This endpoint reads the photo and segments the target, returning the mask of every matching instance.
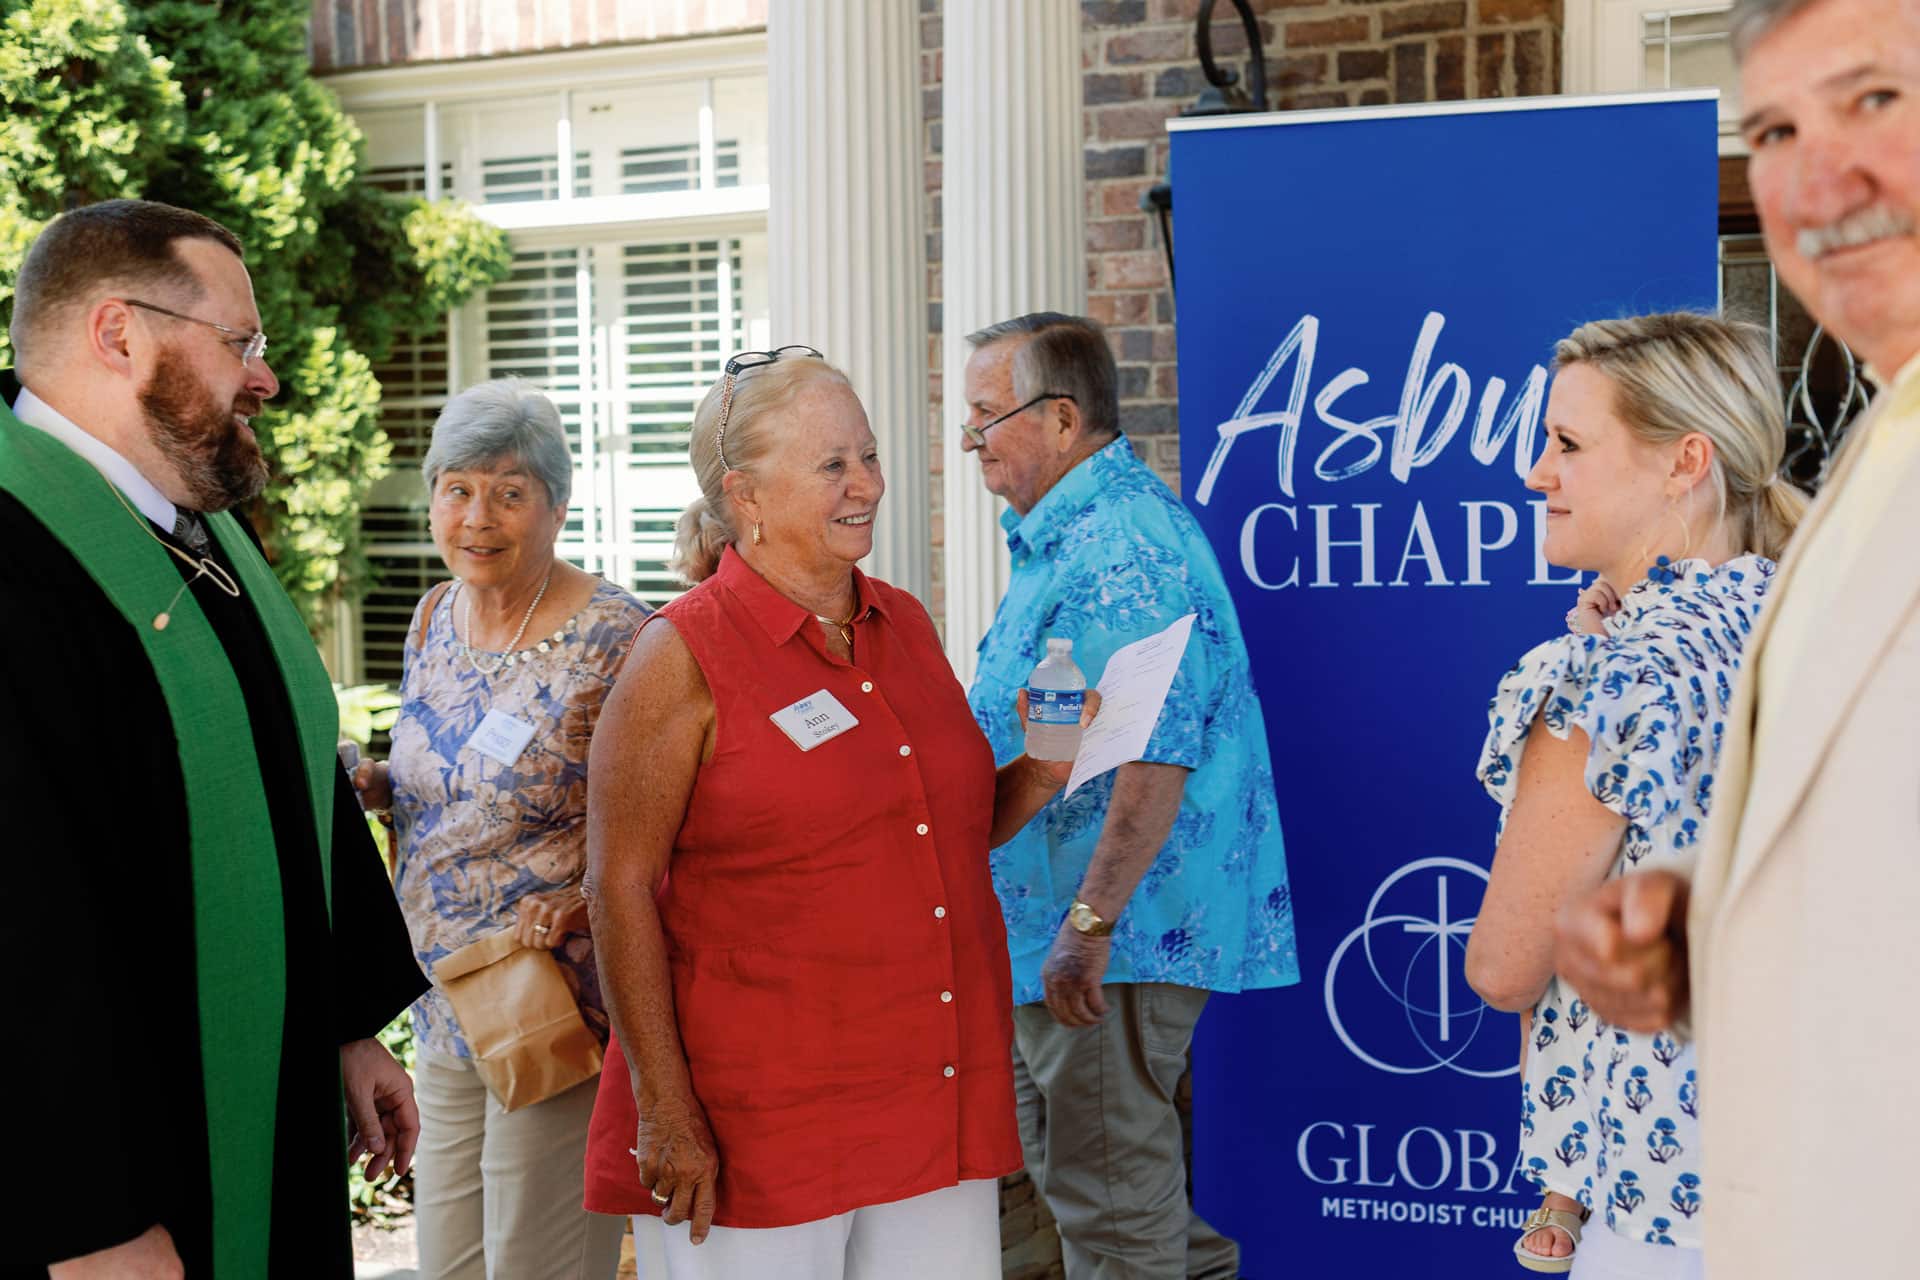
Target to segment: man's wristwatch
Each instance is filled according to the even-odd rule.
[[[1112,934],[1114,927],[1114,923],[1103,918],[1084,902],[1076,899],[1071,905],[1066,916],[1067,922],[1074,930],[1083,935],[1093,937],[1105,937]]]

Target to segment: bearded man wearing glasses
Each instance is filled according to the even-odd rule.
[[[419,1130],[409,1077],[372,1036],[426,987],[365,822],[336,754],[337,704],[308,632],[235,508],[258,496],[268,473],[250,420],[278,390],[239,243],[225,227],[191,211],[144,201],[107,201],[58,216],[31,247],[13,284],[11,335],[19,376],[0,372],[0,599],[11,622],[0,690],[9,717],[0,760],[11,815],[39,814],[58,835],[33,852],[40,878],[68,887],[51,914],[15,911],[0,929],[0,960],[13,975],[16,1026],[78,1028],[75,1052],[14,1053],[0,1079],[17,1106],[13,1134],[69,1192],[9,1219],[7,1258],[60,1276],[349,1276],[351,1267],[343,1204],[341,1084],[352,1134],[346,1156],[372,1151],[367,1177],[406,1170]]]
[[[994,855],[993,877],[1006,922],[1014,975],[1015,1082],[1025,1162],[1058,1222],[1069,1280],[1237,1275],[1238,1248],[1193,1212],[1187,1198],[1181,1121],[1172,1102],[1195,1026],[1210,992],[1285,986],[1299,979],[1293,920],[1264,723],[1235,609],[1205,535],[1174,494],[1140,462],[1119,429],[1115,365],[1101,326],[1082,318],[1042,312],[999,323],[968,336],[966,448],[979,458],[984,484],[1012,507],[1002,517],[1013,564],[1009,589],[984,640],[969,701],[1000,762],[1020,754],[1023,729],[1009,712],[1051,636],[1072,639],[1074,659],[1094,686],[1115,650],[1197,615],[1167,702],[1143,757],[1056,799]]]

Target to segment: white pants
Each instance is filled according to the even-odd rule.
[[[634,1228],[640,1280],[907,1280],[999,1280],[1001,1273],[998,1181],[983,1178],[897,1202],[864,1207],[825,1219],[787,1227],[763,1229],[714,1227],[701,1245],[690,1245],[687,1224],[662,1228],[658,1218],[635,1217]],[[650,1269],[650,1239],[662,1237],[664,1270]]]
[[[421,1049],[416,1054],[415,1093],[423,1129],[415,1161],[415,1209],[421,1280],[612,1280],[619,1266],[622,1220],[589,1213],[583,1207],[586,1138],[598,1081],[588,1081],[551,1099],[506,1113],[467,1061]]]
[[[1575,1252],[1571,1280],[1702,1280],[1704,1274],[1702,1250],[1650,1244],[1633,1240],[1609,1230],[1597,1214],[1585,1230]]]

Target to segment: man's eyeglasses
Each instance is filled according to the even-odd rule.
[[[1043,392],[1005,413],[978,427],[962,423],[960,430],[978,448],[985,448],[987,443],[985,432],[1046,400],[1062,399],[1078,403],[1074,396],[1066,393]]]
[[[224,340],[240,355],[243,365],[249,365],[264,355],[268,342],[266,335],[260,332],[248,334],[223,324],[186,315],[154,304],[127,297],[126,304],[177,319],[207,326],[229,336]]]
[[[802,344],[790,344],[768,351],[751,351],[738,353],[727,361],[724,367],[725,382],[722,395],[721,414],[716,436],[716,447],[724,470],[734,470],[726,457],[724,447],[725,432],[729,421],[735,383],[741,374],[756,367],[772,364],[784,357],[825,359],[820,351]]]

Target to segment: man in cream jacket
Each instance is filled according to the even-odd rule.
[[[1912,1098],[1920,1062],[1920,0],[1739,0],[1731,22],[1741,67],[1742,129],[1768,250],[1783,280],[1829,330],[1867,360],[1880,388],[1791,546],[1749,649],[1717,774],[1714,815],[1692,881],[1663,872],[1617,879],[1567,911],[1561,919],[1555,965],[1606,1019],[1628,1028],[1690,1027],[1700,1051],[1706,1266],[1710,1280],[1920,1275],[1920,1223],[1911,1153],[1920,1148],[1920,1109]]]

